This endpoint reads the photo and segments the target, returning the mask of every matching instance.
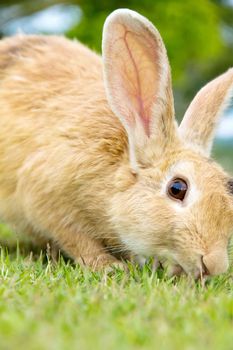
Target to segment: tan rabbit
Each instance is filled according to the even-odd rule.
[[[77,262],[95,269],[120,263],[122,257],[132,256],[155,256],[168,259],[175,265],[195,277],[207,274],[212,275],[225,272],[228,267],[227,247],[233,228],[233,199],[232,180],[222,169],[209,158],[215,127],[222,111],[229,100],[233,85],[233,68],[204,87],[197,95],[189,107],[179,128],[175,122],[170,70],[165,48],[159,33],[149,21],[135,12],[125,9],[121,9],[113,12],[106,20],[103,33],[103,59],[79,43],[61,37],[35,36],[18,36],[2,40],[0,48],[0,217],[18,231],[57,242],[60,248]]]

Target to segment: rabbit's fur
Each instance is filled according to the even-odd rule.
[[[20,232],[55,241],[61,249],[76,261],[94,269],[121,263],[118,258],[141,255],[169,259],[188,273],[198,276],[203,273],[216,274],[226,271],[228,266],[227,247],[233,226],[233,196],[229,189],[230,177],[209,158],[215,124],[223,108],[229,99],[233,83],[233,73],[232,69],[203,88],[191,104],[179,129],[175,121],[169,64],[161,37],[152,24],[143,17],[130,10],[117,10],[106,20],[103,37],[103,65],[101,57],[79,43],[55,36],[28,36],[20,35],[0,41],[0,217]],[[167,185],[173,177],[184,178],[188,184],[188,190],[184,202],[173,200],[167,196]]]

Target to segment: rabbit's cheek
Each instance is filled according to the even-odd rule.
[[[133,235],[126,234],[128,235],[123,234],[122,236],[121,234],[121,240],[123,244],[135,254],[137,255],[146,257],[153,256],[155,252],[154,251],[152,244],[151,246],[151,241],[150,239],[148,240],[143,237],[136,237]]]

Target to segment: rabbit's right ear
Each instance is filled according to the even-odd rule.
[[[133,11],[125,9],[121,9],[113,12],[106,20],[103,31],[103,41],[102,46],[105,84],[106,92],[109,104],[114,113],[118,116],[125,128],[128,134],[130,149],[130,156],[132,168],[137,170],[137,163],[141,163],[148,164],[153,161],[153,158],[162,154],[167,144],[172,141],[176,132],[176,126],[174,118],[174,110],[171,83],[170,68],[165,48],[160,35],[154,26],[144,17]]]
[[[179,127],[179,132],[183,140],[184,140],[192,147],[193,147],[206,156],[209,156],[211,151],[215,130],[220,117],[230,102],[233,95],[233,67],[226,72],[213,80],[203,87],[197,94],[189,106]]]

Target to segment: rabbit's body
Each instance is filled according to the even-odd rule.
[[[118,10],[108,17],[104,27],[103,42],[103,59],[79,43],[56,37],[32,36],[18,36],[0,41],[0,217],[20,232],[54,241],[64,251],[76,261],[97,268],[120,262],[117,258],[140,255],[167,258],[180,268],[196,277],[206,274],[216,274],[226,271],[228,266],[227,245],[232,232],[233,214],[232,182],[227,174],[218,166],[208,159],[213,137],[214,127],[223,108],[229,99],[233,84],[233,69],[227,72],[204,87],[195,98],[187,111],[179,129],[175,121],[170,72],[166,51],[159,33],[148,20],[130,10]]]
[[[127,167],[127,137],[123,127],[108,106],[103,86],[101,58],[77,42],[72,42],[62,37],[18,36],[0,41],[0,74],[1,78],[0,97],[0,214],[2,219],[16,227],[19,232],[43,235],[56,240],[67,240],[72,242],[70,235],[81,234],[77,241],[84,240],[88,234],[110,242],[115,240],[115,234],[108,220],[108,199],[112,197],[117,186],[116,179],[116,171],[124,158]],[[91,126],[89,117],[93,120]]]

